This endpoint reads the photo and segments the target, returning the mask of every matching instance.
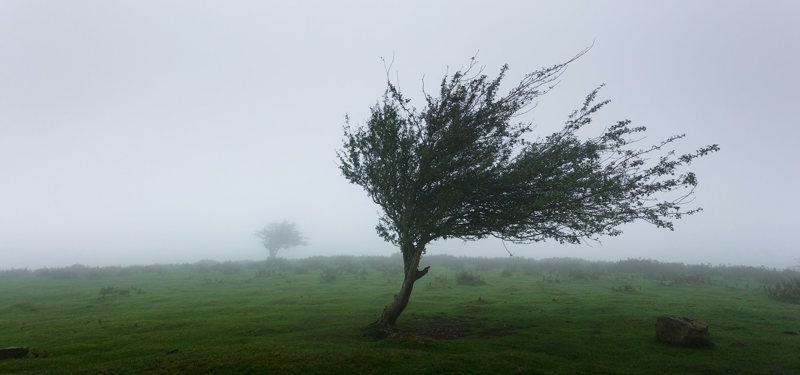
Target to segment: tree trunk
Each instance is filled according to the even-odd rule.
[[[413,287],[415,282],[426,274],[430,268],[428,267],[421,271],[418,268],[424,245],[409,248],[408,251],[403,251],[404,265],[404,279],[399,293],[395,295],[392,303],[386,306],[382,314],[375,322],[371,323],[368,327],[383,331],[392,331],[399,317],[408,304]]]
[[[269,256],[268,260],[270,260],[271,261],[276,259],[278,250],[276,249],[269,249]]]

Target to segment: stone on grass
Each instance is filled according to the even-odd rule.
[[[656,336],[658,340],[669,344],[678,345],[707,346],[711,344],[708,326],[706,322],[689,317],[679,316],[662,316],[657,319],[656,326]]]
[[[5,348],[0,348],[0,360],[4,359],[17,358],[22,358],[28,355],[30,351],[29,347],[7,347]]]

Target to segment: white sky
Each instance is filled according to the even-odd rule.
[[[800,138],[796,107],[800,96],[800,2],[792,1],[316,1],[59,1],[1,0],[0,5],[0,269],[71,265],[116,265],[266,258],[266,252],[252,232],[272,221],[295,220],[308,238],[309,246],[281,251],[285,257],[337,254],[390,254],[397,250],[374,234],[379,210],[359,187],[347,183],[336,166],[335,150],[340,147],[345,113],[361,124],[386,87],[382,58],[395,57],[393,76],[410,96],[420,98],[422,76],[431,88],[445,72],[463,66],[478,50],[480,63],[493,75],[505,62],[510,65],[509,84],[527,72],[563,61],[594,42],[594,48],[569,68],[559,85],[528,116],[542,136],[556,129],[591,89],[605,82],[601,96],[613,100],[597,119],[597,129],[626,117],[648,128],[648,142],[685,132],[679,152],[718,142],[723,150],[693,164],[700,180],[695,202],[706,211],[678,222],[674,233],[640,224],[625,226],[623,237],[605,238],[601,244],[566,246],[552,242],[509,247],[515,255],[536,258],[559,256],[609,260],[640,258],[696,263],[764,265],[782,267],[800,263],[794,217],[800,210],[795,194],[800,190],[796,144]],[[479,256],[508,256],[498,239],[466,244],[458,240],[433,244],[428,253]]]

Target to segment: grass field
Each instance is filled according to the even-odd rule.
[[[301,374],[800,374],[800,335],[790,334],[800,330],[800,305],[776,301],[768,297],[762,287],[798,274],[751,268],[721,268],[640,261],[590,263],[576,260],[470,259],[447,257],[423,257],[423,263],[432,264],[431,272],[416,284],[411,303],[399,322],[399,333],[383,339],[372,338],[363,327],[374,319],[400,286],[401,259],[335,257],[261,263],[201,263],[189,265],[112,268],[73,268],[0,272],[0,346],[30,346],[33,350],[29,358],[0,360],[1,374],[163,374],[182,373]],[[655,340],[655,319],[662,314],[691,316],[709,322],[714,347],[671,347]]]

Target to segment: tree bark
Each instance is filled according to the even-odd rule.
[[[397,320],[408,304],[413,287],[415,282],[427,274],[429,266],[422,270],[418,270],[419,263],[424,249],[424,245],[414,247],[407,252],[403,252],[404,264],[404,279],[400,291],[394,297],[393,302],[386,306],[379,318],[367,327],[383,331],[389,331],[393,330]]]
[[[278,250],[277,249],[273,250],[274,249],[269,249],[269,256],[268,260],[270,260],[271,261],[276,259]]]

